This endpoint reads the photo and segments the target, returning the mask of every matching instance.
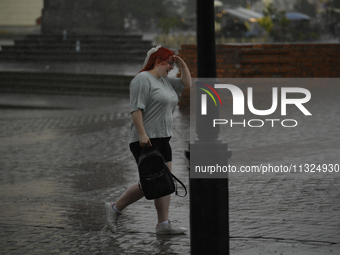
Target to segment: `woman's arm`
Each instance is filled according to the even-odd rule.
[[[139,109],[131,113],[133,123],[139,135],[139,140],[141,148],[142,147],[146,146],[148,144],[152,147],[151,142],[148,136],[145,131],[143,123],[143,119],[141,110]]]
[[[184,85],[185,85],[184,89],[189,89],[191,86],[191,75],[189,70],[186,64],[180,57],[175,55],[174,58],[174,59],[176,63],[179,67],[181,70],[181,79]]]

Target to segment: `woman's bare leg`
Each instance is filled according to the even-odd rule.
[[[162,197],[154,200],[155,207],[157,211],[158,220],[158,224],[159,223],[163,222],[169,219],[169,213],[170,199],[171,195],[167,195],[167,196]],[[171,170],[172,162],[167,162],[167,164],[171,172]]]
[[[138,184],[135,184],[127,189],[120,199],[115,203],[117,209],[120,211],[124,210],[127,206],[137,201],[143,197],[145,197],[144,196],[139,188]]]

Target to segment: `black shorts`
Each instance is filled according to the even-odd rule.
[[[163,156],[167,163],[172,161],[172,150],[169,142],[171,138],[172,137],[168,137],[164,138],[150,138],[150,139],[152,146],[156,148]],[[140,145],[139,141],[131,143],[130,144],[130,149],[132,153],[135,158],[137,164],[138,164],[139,158],[139,157],[141,154],[142,148]]]

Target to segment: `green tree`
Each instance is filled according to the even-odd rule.
[[[274,7],[272,3],[269,3],[265,8],[263,11],[264,17],[259,20],[259,25],[264,28],[267,32],[273,39],[275,41],[284,41],[289,40],[289,33],[288,26],[290,22],[286,17],[286,12],[284,11],[279,11]]]
[[[181,2],[178,0],[168,1],[170,0],[149,0],[145,1],[137,0],[124,1],[124,11],[126,19],[131,20],[137,21],[138,28],[144,31],[152,29],[155,27],[159,27],[162,31],[166,33],[171,28],[180,24],[180,19],[179,10],[181,10],[180,6]]]
[[[168,35],[171,29],[180,26],[180,19],[176,16],[171,16],[173,17],[167,16],[163,16],[159,19],[158,24],[159,22],[159,26],[164,34]]]
[[[307,20],[302,20],[298,21],[293,21],[293,26],[289,27],[292,35],[292,40],[295,41],[311,41],[318,40],[320,37],[319,29],[319,25],[315,25],[311,26],[309,21]],[[316,17],[316,6],[313,4],[309,3],[309,1],[305,0],[298,0],[295,5],[294,7],[296,11],[303,13],[311,17]]]

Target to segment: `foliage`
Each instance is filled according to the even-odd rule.
[[[264,28],[267,32],[270,37],[275,41],[314,41],[320,39],[320,33],[317,28],[311,28],[309,21],[307,20],[291,21],[287,19],[285,11],[279,11],[275,8],[274,8],[272,3],[268,1],[266,7],[263,12],[264,16],[259,22],[260,26]],[[305,0],[300,0],[297,4],[304,3]]]
[[[159,21],[159,26],[164,34],[168,35],[171,29],[177,27],[179,27],[181,22],[180,23],[180,19],[176,16],[169,17],[167,16],[162,16]]]
[[[162,10],[162,1],[156,0],[150,0],[146,1],[142,1],[144,2],[142,4],[141,1],[125,1],[124,4],[124,8],[125,16],[128,17],[129,21],[135,20],[138,26],[138,28],[143,30],[146,29],[151,26],[153,21],[154,21],[154,17],[158,16]]]
[[[267,32],[268,33],[270,32],[273,27],[273,23],[271,18],[268,16],[264,16],[264,17],[258,20],[259,25],[264,28]]]
[[[274,7],[272,3],[268,3],[263,11],[264,17],[259,20],[259,25],[264,28],[267,32],[274,40],[275,41],[284,41],[288,39],[289,33],[288,26],[290,22],[286,17],[286,12],[284,11],[279,11]]]
[[[124,9],[121,11],[124,11],[126,19],[132,24],[133,23],[135,24],[135,28],[144,31],[153,30],[157,27],[161,29],[163,33],[169,33],[170,29],[179,25],[181,22],[179,17],[181,8],[181,1],[177,0],[149,0],[147,1],[124,1]]]

